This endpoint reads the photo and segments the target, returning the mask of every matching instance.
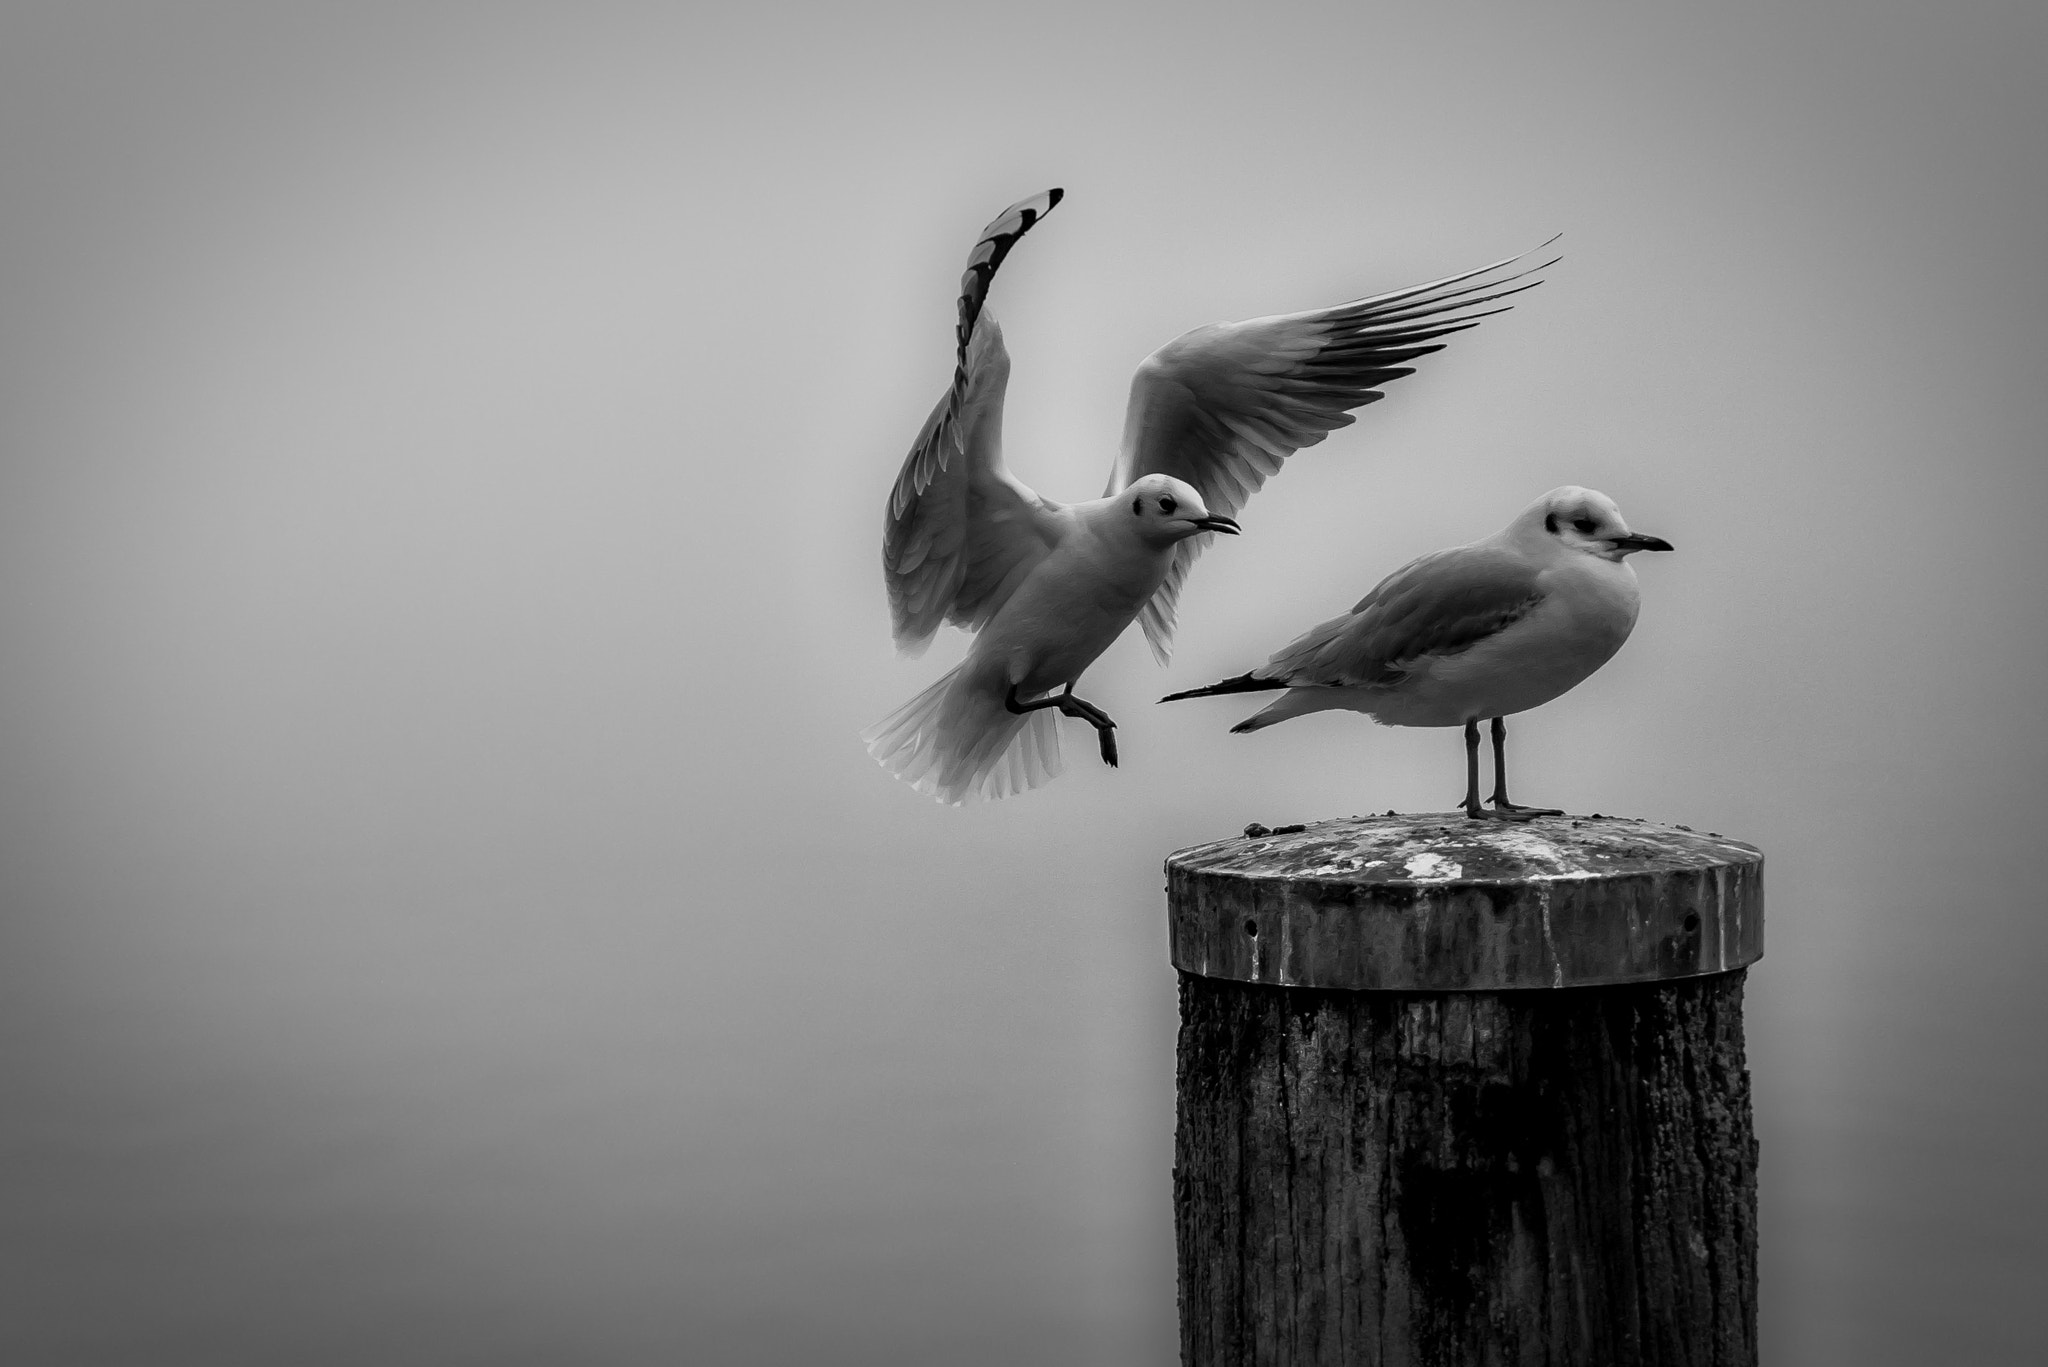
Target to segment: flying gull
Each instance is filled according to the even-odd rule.
[[[1005,796],[1038,786],[1061,771],[1056,712],[1093,725],[1105,764],[1118,762],[1113,719],[1072,692],[1079,675],[1137,618],[1159,662],[1170,659],[1176,604],[1189,570],[1214,533],[1237,534],[1236,513],[1290,453],[1353,421],[1350,411],[1382,397],[1379,386],[1413,371],[1406,363],[1443,347],[1437,340],[1508,306],[1481,307],[1538,282],[1498,273],[1520,257],[1418,286],[1317,310],[1196,328],[1147,357],[1133,380],[1122,447],[1102,499],[1066,505],[1040,496],[1015,477],[1002,459],[1000,426],[1009,362],[996,319],[983,307],[992,278],[1007,253],[1064,195],[1055,188],[1012,205],[981,233],[961,281],[954,379],[914,442],[888,499],[883,563],[897,645],[915,656],[947,620],[976,634],[964,662],[861,736],[886,769],[945,803]]]
[[[1172,695],[1162,700],[1283,689],[1283,695],[1231,730],[1249,733],[1302,714],[1331,709],[1358,710],[1389,726],[1464,726],[1467,764],[1466,815],[1518,821],[1562,812],[1510,802],[1504,772],[1504,717],[1542,705],[1576,686],[1613,656],[1629,636],[1638,614],[1639,584],[1625,557],[1637,551],[1670,551],[1669,542],[1630,531],[1614,501],[1593,490],[1567,485],[1540,496],[1501,531],[1480,541],[1422,556],[1389,575],[1348,613],[1314,626],[1257,670],[1213,685]],[[1478,799],[1479,720],[1490,719],[1496,781],[1489,811]]]

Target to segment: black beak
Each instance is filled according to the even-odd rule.
[[[1219,532],[1235,535],[1241,534],[1241,528],[1233,519],[1219,515],[1212,515],[1194,521],[1194,525],[1203,530]]]
[[[1658,537],[1629,533],[1612,538],[1612,543],[1625,554],[1637,551],[1671,551],[1675,548],[1668,542]]]

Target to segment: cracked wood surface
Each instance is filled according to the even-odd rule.
[[[1474,821],[1452,813],[1352,817],[1218,841],[1179,851],[1167,859],[1171,961],[1183,971],[1246,982],[1388,990],[1553,988],[1686,977],[1746,967],[1763,951],[1763,855],[1753,847],[1720,835],[1614,817],[1554,817],[1514,824]]]
[[[1756,1362],[1756,1152],[1742,1028],[1744,969],[1762,954],[1762,854],[1724,836],[1609,817],[1558,817],[1512,826],[1466,820],[1461,813],[1355,818],[1267,830],[1178,852],[1167,863],[1173,962],[1182,970],[1175,1183],[1183,1361],[1191,1367],[1466,1367],[1632,1364],[1749,1367]]]
[[[1742,971],[1665,983],[1546,992],[1418,994],[1274,988],[1183,976],[1175,1182],[1183,1357],[1190,1367],[1254,1364],[1576,1367],[1586,1364],[1748,1365],[1756,1361],[1756,1159],[1741,1024]]]

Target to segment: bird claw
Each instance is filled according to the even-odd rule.
[[[1490,810],[1484,807],[1465,807],[1467,819],[1513,822],[1528,822],[1545,813],[1539,809]]]

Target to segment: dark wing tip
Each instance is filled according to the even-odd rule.
[[[990,239],[1013,239],[1020,237],[1061,202],[1065,194],[1064,188],[1055,187],[1022,198],[1006,208],[983,228],[982,240],[977,242],[975,255],[971,260],[978,259],[982,249],[991,245]],[[1007,249],[1005,244],[997,253]]]
[[[971,252],[962,278],[956,329],[957,355],[956,389],[964,378],[967,349],[994,275],[1013,246],[1064,198],[1064,189],[1055,187],[1013,203],[985,227]]]

